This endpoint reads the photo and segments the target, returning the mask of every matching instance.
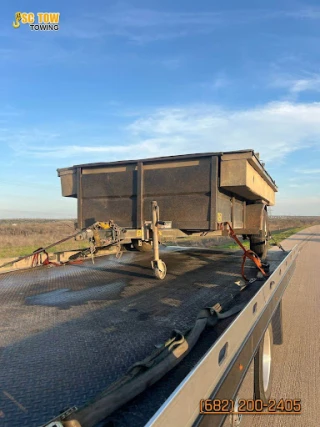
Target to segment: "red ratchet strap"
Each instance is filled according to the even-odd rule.
[[[46,251],[46,250],[42,248],[38,248],[38,249],[33,252],[35,252],[32,258],[31,264],[31,268],[39,265],[43,265],[45,266],[50,265],[59,267],[60,266],[74,264],[80,264],[84,262],[81,260],[69,261],[62,263],[53,262],[49,260],[49,255]],[[46,256],[45,260],[41,263],[40,260],[40,253],[44,253]],[[38,252],[42,250],[42,252]]]
[[[229,222],[226,222],[223,224],[228,225],[229,229],[229,233],[230,237],[232,237],[241,248],[244,251],[242,265],[241,270],[241,274],[244,280],[248,281],[248,280],[244,273],[244,269],[246,260],[248,258],[252,261],[253,261],[256,266],[265,277],[266,277],[270,276],[265,271],[263,268],[263,264],[261,260],[257,254],[251,250],[250,249],[246,249],[236,235],[234,231]]]

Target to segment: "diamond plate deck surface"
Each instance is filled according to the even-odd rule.
[[[154,350],[154,344],[165,342],[173,329],[184,331],[191,327],[200,308],[230,300],[239,290],[234,282],[240,279],[241,252],[228,253],[210,250],[187,248],[163,250],[162,259],[167,263],[168,273],[164,281],[155,280],[150,266],[151,254],[126,252],[120,260],[110,256],[96,259],[94,266],[89,260],[82,264],[61,267],[43,268],[0,275],[0,425],[7,427],[38,427],[70,406],[80,406],[105,388],[125,372],[133,363],[144,358]],[[190,358],[185,367],[180,368],[171,389],[195,364]],[[274,264],[279,262],[281,254],[272,254]],[[205,346],[217,337],[215,332],[206,342]],[[170,390],[161,394],[161,400],[169,394]],[[152,403],[149,412],[157,409]]]

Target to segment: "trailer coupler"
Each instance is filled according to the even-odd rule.
[[[241,274],[243,278],[246,282],[250,280],[245,276],[244,269],[247,258],[251,260],[256,266],[260,272],[264,277],[268,277],[269,276],[268,272],[265,271],[269,269],[269,264],[265,263],[263,263],[259,256],[253,251],[249,249],[246,249],[238,238],[232,227],[229,222],[227,222],[223,223],[229,227],[229,236],[234,239],[243,251],[243,259],[241,269]]]

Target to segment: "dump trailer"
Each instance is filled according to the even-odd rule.
[[[77,198],[78,227],[82,229],[98,223],[106,224],[96,228],[94,238],[97,247],[110,243],[110,239],[116,233],[117,240],[123,245],[142,251],[153,250],[152,267],[157,278],[162,279],[166,276],[166,265],[159,257],[158,245],[162,243],[192,236],[209,237],[230,235],[230,229],[236,234],[250,239],[250,249],[262,259],[266,257],[269,230],[268,225],[267,206],[273,206],[275,202],[276,185],[253,150],[242,151],[193,154],[136,160],[102,163],[84,164],[57,170],[62,183],[62,196]]]

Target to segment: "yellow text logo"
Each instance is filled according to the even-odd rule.
[[[30,29],[33,31],[47,31],[58,30],[59,28],[60,13],[56,12],[39,12],[35,14],[32,12],[15,12],[15,19],[12,24],[14,28],[19,28],[21,24],[25,24],[29,25]]]

